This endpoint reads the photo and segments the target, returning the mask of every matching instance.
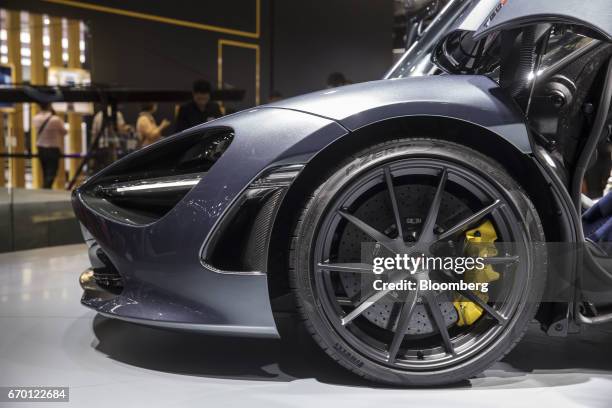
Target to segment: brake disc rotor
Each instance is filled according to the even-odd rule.
[[[427,213],[428,206],[435,191],[434,187],[423,185],[405,185],[396,187],[396,193],[401,206],[399,210],[403,220],[404,239],[408,240],[420,233],[423,214]],[[375,228],[392,236],[395,230],[394,220],[390,218],[389,200],[387,191],[382,191],[365,200],[355,212],[356,216]],[[381,328],[394,331],[398,320],[399,304],[402,300],[402,292],[393,291],[364,311],[362,316],[373,324]],[[367,246],[361,244],[373,241],[361,231],[349,225],[344,231],[338,245],[338,258],[343,259],[358,259],[371,264],[374,257],[379,255]],[[381,276],[347,273],[339,273],[340,283],[348,298],[358,302],[372,291],[372,283]],[[428,334],[438,330],[432,324],[428,313],[422,301],[418,299],[407,329],[406,334],[417,335]],[[440,209],[440,220],[448,220],[469,209],[465,204],[453,195],[446,193]],[[438,305],[449,327],[458,321],[458,314],[448,293],[440,293],[438,297]]]

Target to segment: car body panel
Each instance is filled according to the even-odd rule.
[[[310,113],[337,121],[349,130],[353,131],[373,123],[399,117],[416,116],[438,116],[457,119],[475,124],[490,130],[505,139],[523,153],[529,153],[531,149],[529,136],[522,112],[518,109],[513,100],[504,93],[495,82],[484,76],[453,75],[415,77],[367,82],[343,87],[324,90],[278,102],[267,106],[277,107]]]
[[[530,152],[530,139],[521,114],[512,101],[489,78],[476,76],[440,76],[378,81],[322,91],[230,115],[185,131],[132,154],[112,165],[90,179],[74,193],[73,204],[78,218],[88,232],[112,262],[124,279],[124,289],[120,295],[108,296],[86,290],[81,302],[106,316],[157,326],[235,335],[276,336],[277,332],[271,310],[266,272],[243,274],[224,273],[202,262],[200,253],[223,219],[251,183],[266,170],[280,165],[305,164],[328,146],[344,137],[350,137],[351,132],[373,123],[404,116],[442,116],[473,123],[491,130],[524,153]],[[234,139],[226,151],[206,174],[181,200],[175,207],[158,220],[146,225],[134,225],[104,216],[89,206],[83,192],[121,167],[124,162],[145,154],[152,149],[159,149],[181,138],[218,128],[233,129]]]
[[[73,205],[78,218],[89,233],[112,262],[124,279],[124,290],[120,295],[108,297],[86,292],[81,303],[108,316],[160,326],[185,328],[229,334],[241,333],[239,327],[255,335],[277,335],[271,311],[266,274],[242,275],[224,274],[204,266],[200,259],[201,247],[220,219],[233,202],[264,169],[279,163],[302,162],[336,138],[346,133],[345,129],[333,121],[302,113],[275,109],[253,109],[199,126],[160,142],[162,145],[189,134],[215,127],[231,127],[234,131],[234,141],[201,181],[165,216],[149,225],[135,226],[104,217],[88,207],[82,196],[83,191],[115,166],[110,166],[78,189],[73,196]],[[316,141],[306,144],[300,142],[307,136]],[[137,154],[145,154],[148,147]]]

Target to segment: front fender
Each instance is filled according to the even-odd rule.
[[[401,79],[376,81],[320,91],[265,106],[305,112],[337,121],[349,130],[353,131],[373,123],[399,117],[418,116],[438,116],[470,122],[490,130],[509,142],[521,152],[528,153],[532,152],[530,139],[524,116],[516,104],[495,82],[484,76],[446,75],[444,76],[414,77]]]

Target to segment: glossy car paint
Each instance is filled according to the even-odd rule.
[[[431,76],[375,81],[321,91],[275,103],[270,106],[306,112],[337,121],[352,132],[370,124],[397,117],[418,116],[438,116],[456,119],[472,123],[487,129],[505,139],[523,153],[531,152],[529,137],[522,114],[512,99],[503,92],[495,82],[484,76]]]
[[[335,122],[311,115],[273,109],[252,109],[204,125],[160,142],[165,145],[192,132],[220,126],[232,126],[235,134],[234,141],[202,181],[189,192],[180,203],[161,219],[149,225],[137,226],[106,218],[88,208],[82,197],[83,191],[115,166],[110,166],[77,190],[73,198],[73,203],[77,217],[110,259],[124,278],[124,290],[120,295],[109,297],[86,291],[82,303],[108,316],[150,324],[189,329],[235,334],[247,331],[252,335],[277,336],[270,308],[266,275],[253,275],[245,276],[219,273],[202,265],[199,255],[204,241],[227,208],[258,174],[274,163],[301,162],[347,131]],[[307,144],[299,143],[306,137],[312,137],[315,141]],[[148,147],[136,154],[146,154]],[[130,155],[122,160],[131,160]]]
[[[87,206],[82,197],[83,191],[123,162],[117,162],[101,172],[76,191],[73,202],[77,217],[124,277],[124,290],[120,295],[106,296],[94,291],[86,291],[82,303],[108,316],[147,324],[227,334],[277,336],[269,299],[266,273],[243,275],[214,270],[201,263],[200,252],[206,241],[236,199],[265,169],[279,165],[305,163],[327,146],[343,137],[350,137],[350,132],[372,123],[395,117],[421,115],[450,117],[476,124],[491,130],[525,153],[530,151],[529,137],[521,114],[492,81],[484,77],[468,76],[412,78],[390,81],[378,81],[318,92],[234,114],[189,130],[159,142],[158,148],[193,133],[221,127],[231,127],[235,134],[232,144],[201,181],[165,216],[149,225],[139,226],[104,217]],[[147,152],[148,147],[122,160],[129,160]]]

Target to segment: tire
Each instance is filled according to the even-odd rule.
[[[546,252],[534,243],[544,243],[544,233],[537,211],[517,182],[494,160],[462,145],[444,141],[428,139],[400,139],[379,144],[363,150],[335,168],[315,190],[305,204],[296,223],[289,250],[290,282],[303,323],[318,345],[332,358],[348,370],[371,381],[402,386],[428,386],[456,383],[475,376],[503,357],[521,339],[537,310],[546,282]],[[522,252],[517,263],[500,266],[504,272],[499,284],[508,292],[493,303],[489,302],[491,313],[482,310],[482,316],[472,325],[458,327],[457,323],[445,328],[453,312],[448,306],[454,292],[419,292],[411,310],[405,300],[389,307],[399,313],[389,312],[386,322],[378,322],[372,315],[383,309],[375,303],[348,323],[343,322],[360,304],[348,295],[346,282],[352,279],[350,273],[333,270],[330,259],[341,256],[339,251],[356,246],[346,244],[359,228],[343,214],[350,210],[361,216],[370,214],[371,226],[380,230],[394,222],[378,219],[383,212],[365,208],[375,202],[384,209],[383,188],[374,183],[385,183],[387,171],[389,175],[387,188],[405,196],[397,199],[399,209],[391,220],[408,223],[409,219],[398,215],[420,197],[435,197],[436,183],[442,191],[437,216],[441,220],[443,211],[468,213],[471,209],[454,210],[478,202],[480,193],[484,200],[497,197],[502,202],[478,222],[490,219],[501,236],[511,238]],[[407,309],[407,321],[414,322],[414,310],[423,304],[430,327],[427,335],[409,334],[398,328],[402,311]],[[388,344],[387,339],[395,338],[399,330],[399,349]],[[443,235],[445,226],[436,224],[437,238]],[[398,230],[396,222],[395,233],[406,235],[407,224]],[[415,230],[428,221],[423,213]],[[434,327],[438,313],[435,308],[443,313],[443,319]],[[436,206],[420,204],[428,212]],[[462,231],[455,239],[460,242],[465,238]],[[421,231],[415,241],[425,237],[425,232]],[[379,301],[386,299],[397,292],[390,292]],[[444,332],[449,333],[449,343],[445,339]],[[393,302],[405,295],[399,294]]]

